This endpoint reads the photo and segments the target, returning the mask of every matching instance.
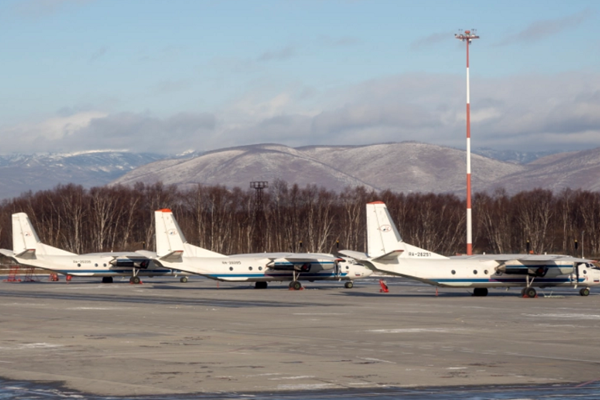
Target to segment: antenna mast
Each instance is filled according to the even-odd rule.
[[[466,42],[466,148],[467,158],[466,162],[467,168],[467,236],[467,255],[472,255],[472,221],[471,198],[471,159],[470,128],[470,93],[469,70],[469,45],[473,39],[479,39],[475,29],[470,30],[465,30],[464,33],[462,31],[455,35],[455,38],[460,40]]]

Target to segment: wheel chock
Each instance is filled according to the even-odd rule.
[[[379,281],[380,287],[381,285],[380,293],[389,293],[389,291],[388,287],[386,283],[383,279],[380,279]]]

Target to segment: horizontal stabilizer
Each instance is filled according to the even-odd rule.
[[[36,249],[27,249],[22,252],[18,254],[14,255],[14,257],[24,259],[30,260],[32,259],[36,259]]]
[[[160,257],[159,258],[160,261],[171,262],[182,262],[183,260],[182,255],[183,257],[183,250],[174,250],[176,251],[172,251],[167,254]]]
[[[372,261],[382,262],[389,261],[397,259],[397,257],[405,250],[399,249],[398,250],[394,250],[380,256],[372,259]]]

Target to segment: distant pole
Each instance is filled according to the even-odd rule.
[[[263,190],[268,188],[268,181],[250,181],[250,188],[255,189],[254,210],[254,228],[252,240],[253,252],[263,252],[265,249],[265,219],[263,197]]]
[[[467,255],[472,255],[472,221],[471,198],[471,155],[470,132],[470,93],[469,70],[469,46],[472,40],[480,37],[476,35],[475,30],[471,31],[467,30],[463,33],[455,34],[455,38],[460,40],[466,42],[466,148],[467,158],[466,162],[467,168],[467,230]]]

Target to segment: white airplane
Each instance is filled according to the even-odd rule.
[[[0,253],[12,259],[19,264],[49,270],[66,276],[68,282],[73,277],[102,277],[102,282],[107,283],[113,282],[113,277],[122,276],[130,276],[130,282],[137,284],[141,283],[140,276],[168,276],[187,275],[177,271],[168,269],[156,264],[150,259],[134,252],[91,253],[79,255],[41,243],[26,213],[17,213],[12,215],[13,245],[13,250],[0,249]],[[187,281],[187,277],[183,276],[182,282]]]
[[[175,219],[171,210],[167,209],[155,211],[156,243],[156,256],[151,252],[141,250],[136,252],[146,257],[152,258],[166,268],[174,269],[196,274],[220,281],[239,282],[255,282],[255,288],[266,288],[270,281],[290,281],[289,285],[290,289],[299,290],[303,287],[300,280],[316,281],[321,280],[328,280],[345,281],[345,288],[353,288],[353,279],[365,277],[371,274],[370,270],[352,260],[347,260],[328,254],[309,253],[305,254],[293,253],[263,253],[228,256],[213,252],[187,243],[183,234]]]
[[[386,206],[383,202],[367,203],[367,220],[368,254],[346,250],[339,252],[353,258],[375,271],[417,280],[429,284],[441,287],[460,288],[474,288],[474,296],[486,296],[490,287],[524,287],[521,295],[532,298],[537,296],[535,287],[574,287],[583,286],[580,291],[580,296],[589,296],[590,287],[600,285],[600,270],[592,264],[590,260],[558,255],[527,255],[523,254],[505,255],[484,255],[449,258],[408,244],[403,242],[390,216]]]

